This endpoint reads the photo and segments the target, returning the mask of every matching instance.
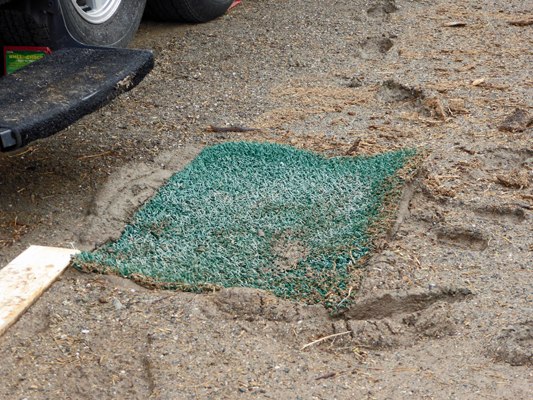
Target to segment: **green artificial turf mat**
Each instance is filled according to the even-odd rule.
[[[360,260],[371,253],[371,240],[383,233],[395,209],[403,181],[398,172],[413,169],[418,154],[417,150],[404,150],[371,157],[350,157],[330,158],[308,151],[271,143],[230,142],[207,148],[181,172],[175,174],[163,188],[136,213],[120,239],[109,243],[91,253],[80,253],[73,262],[77,269],[121,275],[158,287],[195,292],[230,287],[252,287],[266,290],[282,298],[310,304],[321,304],[331,310],[347,307],[353,299],[359,287],[363,273]]]

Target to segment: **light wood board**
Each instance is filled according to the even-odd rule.
[[[63,272],[69,264],[71,255],[79,253],[78,250],[38,246],[31,246],[0,271],[0,337],[4,334],[11,325],[15,323],[18,319]]]

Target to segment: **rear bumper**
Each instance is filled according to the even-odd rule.
[[[93,112],[111,101],[120,94],[133,88],[150,72],[154,64],[152,51],[109,48],[74,48],[61,49],[11,74],[0,79],[0,151],[11,151],[26,145],[35,140],[47,137],[65,128],[85,115]]]

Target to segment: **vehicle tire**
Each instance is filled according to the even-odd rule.
[[[98,10],[91,10],[78,4],[92,3],[86,0],[60,0],[63,16],[68,29],[72,36],[80,42],[89,45],[98,45],[114,47],[127,47],[133,38],[136,32],[144,11],[146,0],[107,0],[103,2],[98,2]],[[0,46],[50,46],[50,39],[47,24],[39,24],[29,15],[10,9],[0,9]]]
[[[145,16],[149,18],[161,21],[178,22],[203,23],[214,19],[224,14],[229,8],[234,0],[147,0]]]
[[[44,24],[37,24],[32,17],[17,11],[4,9],[0,9],[0,51],[2,46],[48,46],[49,40],[48,27]]]
[[[92,9],[86,4],[93,4],[92,0],[60,0],[63,16],[68,29],[72,36],[80,42],[89,45],[97,45],[115,47],[127,47],[133,38],[137,30],[144,11],[146,0],[107,0],[98,2],[96,9]]]

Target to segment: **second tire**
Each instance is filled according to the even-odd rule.
[[[214,19],[224,14],[229,8],[234,0],[148,0],[147,2],[145,15],[149,18],[156,19],[161,21],[176,22],[203,23]]]

